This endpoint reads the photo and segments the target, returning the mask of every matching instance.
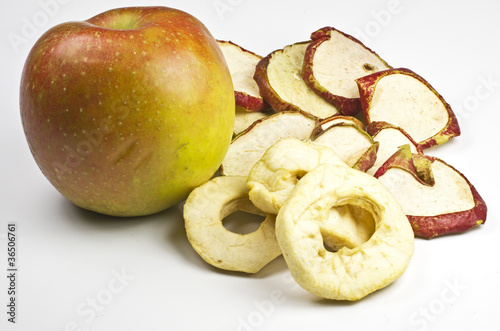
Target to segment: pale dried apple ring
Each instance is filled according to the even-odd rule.
[[[216,177],[193,190],[186,201],[184,208],[184,216],[187,238],[197,253],[208,263],[218,268],[249,273],[255,273],[282,253],[275,237],[275,216],[270,214],[266,215],[254,206],[248,198],[248,190],[245,176],[223,176]],[[246,234],[240,234],[229,231],[223,226],[223,218],[239,210],[260,215],[267,216],[256,231]]]
[[[357,300],[392,283],[404,272],[413,254],[414,248],[414,233],[401,207],[389,191],[375,178],[365,173],[346,167],[323,164],[306,174],[297,184],[290,197],[280,210],[276,220],[276,235],[286,262],[293,277],[301,287],[320,297],[338,300]],[[330,208],[341,205],[353,205],[364,209],[372,214],[376,229],[368,241],[352,249],[344,247],[337,252],[328,252],[323,242],[322,223],[327,221]]]
[[[340,159],[333,149],[310,141],[304,141],[294,138],[283,138],[268,148],[260,160],[255,163],[250,172],[248,177],[247,184],[250,190],[249,196],[254,205],[264,212],[277,214],[280,208],[288,198],[299,178],[320,164],[326,163],[348,167],[347,164]]]

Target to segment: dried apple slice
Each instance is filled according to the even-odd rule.
[[[346,115],[356,115],[361,109],[359,94],[355,79],[368,75],[381,70],[386,70],[392,68],[375,53],[355,38],[332,27],[324,27],[311,34],[312,43],[308,47],[304,55],[302,75],[304,80],[309,86],[326,100],[333,104],[342,113]]]
[[[338,113],[337,107],[330,104],[308,87],[302,78],[302,69],[304,54],[311,41],[301,42],[286,46],[282,49],[276,50],[265,57],[257,64],[254,78],[259,88],[260,93],[267,102],[277,111],[301,110],[310,113],[319,118],[325,118]]]
[[[235,120],[233,134],[237,135],[245,130],[249,127],[256,121],[265,117],[270,116],[274,112],[266,111],[260,111],[250,112],[237,108],[235,114]]]
[[[319,165],[325,163],[343,166],[348,166],[345,162],[341,160],[334,150],[325,146],[306,140],[305,141],[295,138],[283,138],[276,142],[266,150],[261,159],[254,164],[248,176],[247,185],[250,190],[249,197],[256,207],[267,213],[277,214],[282,206],[288,198],[299,178]]]
[[[365,172],[372,167],[375,162],[377,158],[377,152],[379,147],[379,143],[375,141],[374,142],[358,159],[352,167],[352,168],[360,171]]]
[[[373,138],[373,140],[379,143],[376,159],[371,168],[366,171],[369,174],[374,175],[380,166],[402,146],[408,144],[410,148],[411,153],[418,154],[423,154],[422,150],[414,140],[401,128],[386,122],[372,122],[367,127],[367,131]]]
[[[248,197],[248,189],[246,185],[246,177],[232,176],[217,177],[194,189],[189,195],[183,208],[186,232],[189,241],[197,253],[208,263],[221,269],[251,273],[257,272],[275,258],[282,254],[275,236],[275,216],[270,214],[264,214],[252,204]],[[239,210],[256,215],[265,216],[265,220],[260,224],[258,229],[250,233],[244,234],[235,233],[226,229],[223,224],[223,218]]]
[[[247,180],[247,185],[250,190],[248,195],[253,204],[262,211],[272,214],[278,214],[280,209],[287,200],[301,177],[321,164],[330,164],[339,166],[348,167],[336,154],[332,149],[307,140],[305,141],[294,138],[285,138],[280,140],[267,149],[262,158],[252,167]],[[369,213],[363,213],[363,211],[352,206],[338,206],[330,210],[328,220],[322,228],[325,243],[330,249],[338,251],[343,247],[354,248],[367,241],[374,232],[374,224],[373,219]]]
[[[282,138],[291,137],[299,139],[309,139],[318,122],[317,118],[307,113],[300,111],[288,111],[274,114],[256,121],[248,128],[235,137],[229,147],[221,166],[221,173],[224,175],[230,175],[247,176],[253,166],[262,156],[269,147]]]
[[[457,170],[440,159],[435,157],[419,154],[412,154],[408,145],[404,145],[380,167],[374,176],[388,188],[400,203],[410,222],[416,236],[431,238],[446,234],[463,232],[484,223],[486,219],[487,209],[486,204],[472,184]]]
[[[329,147],[334,150],[341,160],[351,167],[355,165],[358,170],[364,171],[370,168],[375,161],[378,145],[367,132],[363,130],[357,125],[352,123],[342,122],[331,126],[312,139],[315,142],[321,145]]]
[[[315,129],[313,133],[313,137],[314,137],[318,136],[321,132],[327,129],[335,124],[342,123],[346,123],[353,124],[357,126],[362,130],[366,130],[364,125],[360,120],[355,117],[346,115],[343,115],[339,113],[321,120],[320,121]]]
[[[377,121],[384,121],[400,127],[406,131],[419,145],[423,149],[446,142],[453,137],[460,135],[460,130],[457,119],[450,106],[436,90],[425,79],[408,69],[400,68],[382,71],[357,79],[364,117],[367,124]]]
[[[358,300],[373,292],[390,284],[403,274],[414,252],[414,233],[401,207],[392,194],[374,177],[350,168],[328,164],[321,164],[300,179],[290,197],[281,208],[276,219],[276,236],[286,262],[293,277],[301,287],[320,297],[338,300]],[[351,205],[364,210],[372,215],[376,227],[369,240],[353,248],[344,247],[336,252],[329,251],[324,245],[324,223],[329,221],[329,214],[332,207]]]
[[[228,66],[233,83],[235,92],[235,100],[237,109],[253,112],[259,112],[269,108],[269,106],[259,93],[258,87],[253,77],[257,63],[262,59],[262,57],[252,52],[245,49],[230,41],[225,41],[217,40]]]

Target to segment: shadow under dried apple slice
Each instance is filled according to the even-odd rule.
[[[411,70],[403,68],[382,71],[357,79],[364,119],[368,125],[376,121],[384,121],[403,128],[419,145],[423,149],[444,143],[453,137],[460,135],[460,130],[457,119],[450,106],[444,99],[428,82]]]
[[[260,94],[259,89],[253,77],[257,63],[262,59],[262,57],[230,41],[217,40],[219,46],[227,63],[234,87],[235,93],[235,99],[236,109],[251,112],[262,112],[270,107]]]
[[[305,41],[286,46],[282,49],[275,50],[265,57],[257,64],[254,76],[254,79],[258,86],[260,93],[270,106],[278,112],[283,111],[295,111],[300,110],[311,114],[319,118],[325,118],[338,113],[337,107],[329,103],[311,89],[302,78],[302,70],[304,54],[311,41]]]
[[[487,209],[486,204],[474,187],[462,173],[438,158],[426,155],[412,154],[408,145],[404,145],[385,162],[373,176],[380,180],[398,200],[407,216],[416,236],[430,238],[447,234],[464,232],[474,227],[482,224],[486,221]]]
[[[304,57],[302,72],[303,78],[307,85],[326,100],[338,108],[344,115],[354,115],[361,110],[359,92],[355,80],[378,71],[392,68],[388,64],[359,40],[332,27],[324,27],[311,34],[312,43],[307,48]]]

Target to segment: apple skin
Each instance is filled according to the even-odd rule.
[[[374,143],[358,160],[352,167],[353,168],[360,171],[365,172],[372,167],[376,160],[377,156],[377,152],[379,148],[379,144],[378,142],[374,142]]]
[[[116,216],[140,216],[162,211],[185,199],[192,189],[209,180],[220,166],[231,141],[234,121],[234,90],[228,67],[215,39],[201,22],[188,13],[167,7],[130,7],[113,9],[82,22],[67,22],[54,27],[41,36],[28,55],[22,74],[20,90],[20,106],[22,122],[29,147],[41,171],[61,194],[80,207],[104,214]]]

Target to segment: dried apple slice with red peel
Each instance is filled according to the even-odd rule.
[[[248,128],[235,137],[229,147],[221,166],[221,173],[224,175],[229,175],[248,176],[252,167],[263,155],[269,147],[282,138],[291,137],[299,139],[309,139],[318,122],[318,118],[301,111],[288,111],[274,114],[256,121]]]
[[[342,122],[333,125],[324,130],[316,136],[312,137],[312,140],[316,143],[329,147],[334,150],[341,160],[351,167],[356,166],[357,170],[365,171],[372,166],[375,160],[378,145],[367,132],[361,129],[358,125],[352,123]]]
[[[419,145],[423,149],[444,143],[453,137],[460,135],[460,130],[457,119],[450,106],[438,92],[423,78],[411,70],[403,68],[399,68],[379,72],[360,78],[356,80],[359,90],[364,118],[367,124],[377,121],[384,121],[400,127],[406,131]]]
[[[416,236],[427,238],[453,233],[458,233],[466,231],[485,222],[487,213],[486,204],[474,187],[462,173],[438,158],[426,155],[410,153],[409,145],[405,145],[385,162],[383,166],[373,175],[388,188],[400,203],[410,222]]]
[[[319,118],[325,118],[338,113],[337,108],[330,104],[308,87],[302,78],[302,68],[305,50],[311,41],[305,41],[286,46],[271,53],[265,57],[257,64],[255,72],[254,78],[259,88],[260,93],[267,102],[277,111],[301,110],[309,113]]]
[[[325,27],[310,34],[312,41],[305,52],[303,64],[302,75],[304,80],[310,88],[336,107],[342,113],[346,115],[354,115],[362,110],[359,98],[359,93],[355,79],[383,70],[391,68],[385,61],[355,38],[332,27]]]
[[[379,143],[375,162],[373,164],[366,172],[369,174],[374,175],[378,168],[403,145],[409,144],[411,153],[418,154],[423,154],[422,150],[409,134],[407,133],[401,128],[386,122],[372,122],[367,127],[366,131],[372,136],[373,140]]]
[[[256,111],[256,112],[265,110],[269,108],[269,106],[259,93],[258,87],[253,78],[253,77],[257,63],[262,59],[262,57],[252,52],[247,50],[236,44],[230,41],[217,40],[218,43],[228,66],[233,83],[235,92],[235,98],[236,108],[242,110],[252,112]]]

